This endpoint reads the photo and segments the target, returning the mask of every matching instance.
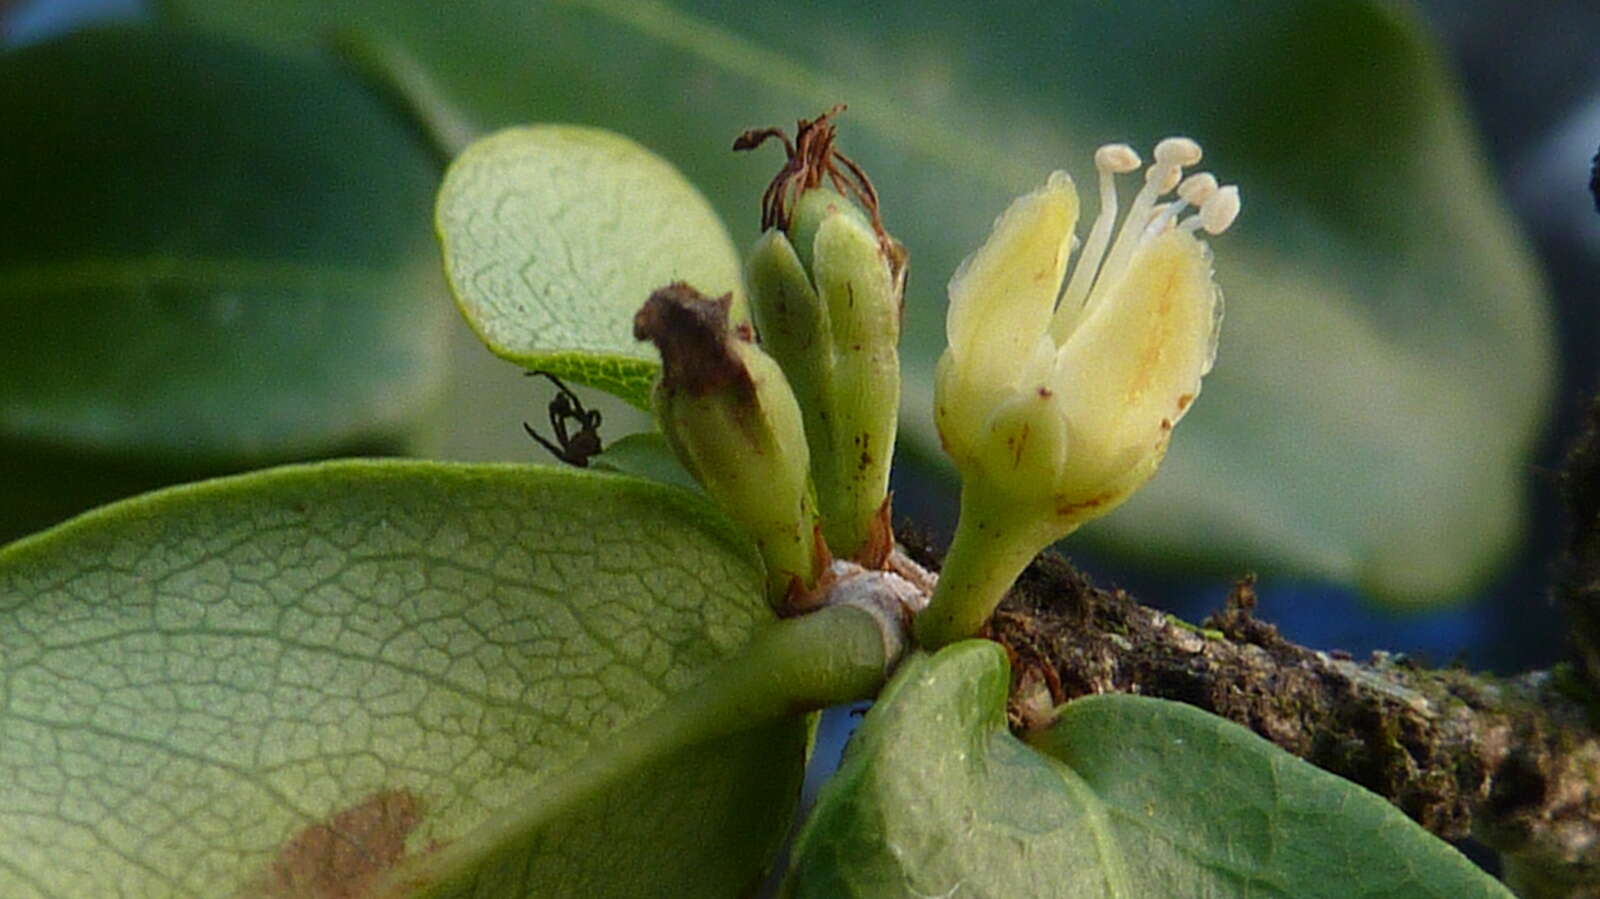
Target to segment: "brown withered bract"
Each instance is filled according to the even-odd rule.
[[[877,192],[862,168],[835,148],[837,130],[832,118],[847,108],[839,103],[813,120],[798,119],[796,137],[792,142],[782,128],[772,127],[746,130],[733,142],[734,151],[752,150],[774,137],[781,141],[788,158],[762,195],[762,231],[775,227],[787,232],[793,207],[802,192],[820,186],[826,177],[838,192],[855,200],[867,213],[892,272],[902,303],[908,255],[903,245],[889,234],[882,223]]]
[[[830,119],[847,108],[839,103],[813,120],[798,120],[796,139],[792,143],[782,128],[774,127],[746,130],[732,144],[735,151],[755,149],[771,138],[779,138],[785,149],[788,159],[764,192],[762,200],[762,229],[776,226],[787,231],[792,205],[802,192],[820,186],[826,176],[839,193],[853,197],[871,216],[875,231],[882,234],[877,193],[860,167],[834,147],[838,129]]]
[[[732,293],[713,299],[705,296],[685,282],[675,282],[653,292],[636,314],[634,321],[635,339],[652,341],[657,347],[663,360],[662,386],[697,396],[715,391],[734,389],[754,393],[754,385],[744,363],[729,349],[728,340],[753,341],[753,333],[747,323],[730,329],[729,316]]]

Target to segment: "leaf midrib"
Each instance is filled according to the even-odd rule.
[[[1104,879],[1109,899],[1135,899],[1124,858],[1110,819],[1116,810],[1102,799],[1082,776],[1069,766],[1046,753],[1027,748],[1056,771],[1072,801],[1084,812],[1083,826],[1092,835],[1096,855],[1101,861],[1100,872]],[[1015,739],[1007,732],[1001,732],[999,739]]]

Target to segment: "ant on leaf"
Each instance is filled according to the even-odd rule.
[[[558,459],[576,467],[587,467],[591,457],[600,453],[602,448],[599,432],[601,412],[586,409],[576,394],[554,375],[543,371],[528,371],[527,376],[542,375],[555,385],[559,393],[549,402],[548,411],[550,423],[556,438],[555,443],[542,436],[527,422],[522,423],[525,431]],[[569,434],[567,424],[570,419],[579,425],[574,432]]]

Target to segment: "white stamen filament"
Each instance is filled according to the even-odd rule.
[[[1216,178],[1208,172],[1200,172],[1184,178],[1177,186],[1178,201],[1154,208],[1155,216],[1140,237],[1141,244],[1163,233],[1171,227],[1179,214],[1191,207],[1200,208],[1220,189]],[[1203,224],[1197,222],[1197,216],[1183,222],[1182,228],[1191,233]]]
[[[1082,253],[1074,263],[1073,274],[1058,306],[1059,309],[1077,311],[1087,296],[1111,236],[1118,210],[1118,204],[1113,175],[1136,171],[1143,161],[1128,144],[1107,144],[1097,150],[1094,157],[1099,177],[1100,209]]]
[[[1139,238],[1139,244],[1142,245],[1149,240],[1158,236],[1172,226],[1173,222],[1179,214],[1187,209],[1189,205],[1186,201],[1180,199],[1169,203],[1159,204],[1153,208],[1151,220]]]
[[[1170,137],[1159,142],[1154,149],[1155,162],[1146,170],[1145,184],[1136,197],[1083,306],[1083,315],[1087,313],[1119,279],[1142,240],[1146,229],[1157,214],[1154,208],[1159,198],[1179,187],[1184,166],[1197,164],[1202,156],[1201,147],[1190,138]]]

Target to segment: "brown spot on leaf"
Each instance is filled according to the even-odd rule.
[[[419,823],[423,807],[416,796],[404,790],[387,790],[376,793],[322,821],[308,825],[289,838],[263,874],[241,894],[241,899],[361,899],[381,874],[395,867],[404,855],[406,839]]]
[[[1195,397],[1192,393],[1179,395],[1177,402],[1177,409],[1180,413],[1187,409]]]

